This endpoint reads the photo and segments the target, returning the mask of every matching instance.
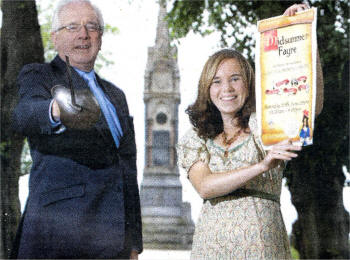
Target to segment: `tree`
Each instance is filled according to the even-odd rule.
[[[20,208],[18,196],[18,179],[20,175],[20,161],[24,138],[14,132],[11,128],[11,122],[12,112],[18,100],[17,94],[16,79],[20,70],[25,64],[44,61],[42,41],[37,16],[37,12],[34,0],[18,1],[2,0],[2,9],[3,17],[1,33],[1,137],[1,173],[0,177],[1,185],[1,247],[0,258],[6,258],[11,248],[11,244],[14,239],[20,217]]]
[[[317,7],[319,11],[317,30],[319,51],[324,72],[325,96],[323,112],[316,120],[315,128],[314,145],[305,148],[300,156],[289,164],[286,173],[289,188],[292,195],[292,201],[298,212],[298,220],[293,226],[293,244],[299,252],[301,258],[319,259],[324,258],[349,258],[349,215],[344,208],[342,197],[342,192],[345,178],[342,172],[342,165],[349,166],[349,29],[349,12],[350,4],[348,0],[333,1],[329,0],[308,1],[309,5]],[[279,15],[289,6],[299,1],[235,1],[231,0],[187,1],[175,0],[172,8],[168,14],[168,18],[172,36],[176,39],[186,36],[190,30],[205,35],[215,30],[221,32],[221,47],[232,47],[242,52],[253,65],[254,58],[253,49],[255,42],[252,34],[247,34],[258,20]]]

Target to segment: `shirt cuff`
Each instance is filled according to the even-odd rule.
[[[53,127],[56,127],[60,125],[61,123],[60,119],[59,121],[55,121],[52,116],[52,105],[54,101],[54,99],[52,99],[49,106],[49,116],[50,122]]]
[[[52,116],[52,106],[54,99],[52,99],[51,103],[50,101],[49,110],[49,117],[50,123],[52,127],[53,128],[58,129],[54,131],[55,134],[59,134],[65,131],[66,129],[66,128],[62,123],[59,119],[59,121],[55,121]]]

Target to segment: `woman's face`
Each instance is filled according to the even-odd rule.
[[[242,70],[240,65],[237,60],[233,58],[229,58],[222,61],[218,67],[217,71],[212,81],[210,88],[210,98],[211,100],[220,112],[223,118],[228,115],[234,116],[243,106],[246,100],[248,93],[248,91],[245,85],[243,78]]]

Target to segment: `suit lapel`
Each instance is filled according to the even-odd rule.
[[[55,78],[59,80],[59,83],[54,83],[57,84],[62,84],[66,87],[69,88],[68,74],[66,64],[61,58],[57,55],[53,61],[52,60],[51,65],[55,68],[57,68],[53,70],[58,74]],[[78,89],[89,88],[87,84],[82,77],[80,77],[78,73],[72,68],[71,70],[72,78],[72,84],[75,89]]]
[[[121,107],[119,98],[113,88],[115,88],[113,85],[103,82],[100,77],[96,74],[96,78],[99,85],[102,89],[105,94],[111,103],[112,103],[116,110],[118,118],[120,122],[124,134],[127,129],[127,125],[125,120],[126,116]]]

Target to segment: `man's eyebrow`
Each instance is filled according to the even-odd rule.
[[[75,22],[71,22],[67,23],[67,25],[79,25],[79,23]]]
[[[77,22],[73,21],[66,24],[71,25],[80,25],[81,23],[82,22]],[[95,24],[99,25],[98,21],[88,21],[84,24]]]

